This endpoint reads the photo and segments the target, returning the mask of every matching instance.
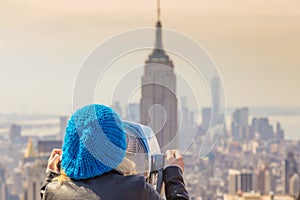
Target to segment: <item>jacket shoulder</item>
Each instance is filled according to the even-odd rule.
[[[131,187],[126,189],[128,191],[135,191],[136,195],[136,199],[145,200],[161,200],[160,196],[150,184],[146,182],[144,176],[135,175],[131,176],[123,177],[127,180],[124,182],[129,182],[128,187]]]
[[[94,200],[101,200],[101,198],[96,195],[93,191],[87,188],[80,186],[77,185],[70,181],[67,181],[63,183],[62,184],[55,181],[48,184],[46,188],[45,195],[45,200],[63,200],[67,199],[74,200],[87,200],[85,199]]]

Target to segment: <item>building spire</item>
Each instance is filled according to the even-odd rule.
[[[156,25],[156,36],[155,49],[163,49],[162,40],[162,30],[160,21],[158,21]]]
[[[160,21],[160,13],[161,15],[160,11],[161,13],[160,8],[160,0],[157,0],[157,21]]]
[[[36,157],[37,155],[37,154],[33,146],[32,139],[30,138],[28,142],[28,143],[25,155],[24,157],[27,158]]]
[[[157,0],[157,16],[156,31],[156,36],[155,49],[163,49],[162,42],[162,34],[160,18],[160,0]]]

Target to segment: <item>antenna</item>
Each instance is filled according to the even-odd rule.
[[[160,0],[157,0],[157,21],[160,21],[160,13],[161,15],[160,10]]]

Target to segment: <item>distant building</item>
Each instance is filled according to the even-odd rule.
[[[40,188],[41,184],[45,177],[45,171],[47,167],[47,165],[48,159],[51,153],[53,148],[61,148],[62,144],[62,141],[38,141],[37,144],[37,149],[33,146],[32,140],[29,140],[23,162],[23,170],[22,174],[23,178],[24,194],[24,200],[36,200],[40,199]]]
[[[10,183],[8,190],[10,194],[8,195],[11,196],[7,199],[16,200],[21,200],[23,199],[19,197],[23,197],[24,189],[23,190],[22,177],[22,172],[18,170],[16,171],[14,171],[13,178],[13,182]]]
[[[298,174],[296,173],[295,173],[290,177],[289,182],[289,194],[296,196],[294,197],[298,196],[300,187],[300,179]]]
[[[249,124],[248,126],[249,114],[249,109],[247,108],[242,108],[235,110],[235,111],[232,116],[232,120],[231,129],[233,139],[237,140],[238,141],[250,139],[252,138],[252,135],[250,135]]]
[[[40,198],[40,187],[45,177],[45,171],[47,167],[47,159],[36,159],[35,161],[31,163],[27,163],[25,166],[24,173],[24,177],[25,181],[24,183],[25,189],[24,200],[39,200]]]
[[[242,170],[240,177],[241,181],[239,182],[241,182],[241,186],[240,190],[243,192],[251,192],[253,189],[253,173],[249,170]]]
[[[140,119],[140,105],[137,103],[129,103],[127,107],[126,118],[126,120],[135,122],[139,123]]]
[[[174,66],[172,61],[163,49],[162,38],[162,26],[158,14],[158,20],[156,24],[156,38],[155,47],[146,62],[144,69],[144,74],[142,78],[142,96],[140,104],[140,120],[141,124],[148,125],[152,128],[158,140],[159,146],[162,148],[168,146],[172,142],[173,146],[168,148],[177,148],[177,141],[174,140],[178,130],[178,118],[176,90],[176,77],[174,71]]]
[[[0,200],[6,200],[7,198],[7,188],[5,176],[5,170],[3,166],[1,164],[0,167]]]
[[[224,200],[295,200],[295,198],[289,195],[271,194],[266,195],[262,195],[259,193],[254,193],[250,192],[252,193],[241,193],[234,195],[228,194],[224,194],[223,199]]]
[[[228,193],[231,194],[236,194],[240,189],[241,184],[240,179],[241,172],[239,170],[229,169],[228,172]]]
[[[237,170],[229,169],[228,174],[228,193],[231,194],[235,194],[238,192],[251,192],[253,189],[253,175],[251,171],[247,170],[243,170],[241,171]]]
[[[271,191],[275,191],[275,188],[272,188],[272,182],[276,182],[272,180],[272,176],[270,170],[269,170],[267,165],[263,164],[261,167],[257,176],[256,183],[257,188],[258,192],[259,192],[263,194],[269,194]]]
[[[10,130],[9,135],[11,140],[18,138],[22,137],[21,136],[21,126],[14,124],[12,124],[10,128]]]
[[[278,141],[283,140],[284,140],[284,131],[281,127],[281,125],[278,121],[276,124],[276,136],[277,140],[280,140]]]
[[[245,107],[241,108],[236,110],[235,111],[233,115],[233,123],[235,123],[240,126],[248,126],[249,116],[249,109]]]
[[[122,109],[119,101],[115,101],[117,102],[113,102],[112,108],[113,108],[115,112],[117,112],[120,116],[122,119],[123,115],[123,110]]]
[[[27,147],[24,157],[24,162],[30,162],[35,159],[38,155],[33,145],[33,143],[31,137],[28,141]]]
[[[253,118],[251,127],[251,131],[254,133],[258,133],[261,139],[264,140],[269,140],[274,139],[274,134],[272,125],[269,124],[268,118]]]
[[[283,169],[284,175],[283,173],[284,190],[285,194],[288,194],[290,191],[290,187],[289,189],[290,184],[289,183],[290,179],[294,174],[298,174],[298,170],[296,161],[292,152],[289,152],[286,159],[284,161],[284,171]]]
[[[207,107],[203,107],[205,108],[202,108],[202,122],[201,127],[203,132],[206,132],[208,130],[211,119],[211,108]]]
[[[61,116],[60,119],[60,128],[59,139],[63,139],[65,134],[66,129],[68,122],[68,117],[66,116]]]
[[[181,107],[179,111],[179,115],[181,115],[181,125],[188,126],[193,126],[194,124],[194,112],[190,111],[190,110],[187,105],[187,102],[186,97],[181,97]]]
[[[213,77],[211,82],[212,94],[211,92],[212,98],[212,114],[214,117],[214,118],[212,122],[212,126],[219,124],[222,122],[222,117],[224,117],[224,113],[221,113],[221,107],[220,84],[220,79],[216,76],[214,77]]]
[[[62,141],[60,140],[51,140],[41,141],[39,140],[37,144],[38,155],[41,157],[44,156],[49,156],[52,150],[52,149],[57,148],[61,149],[62,147]]]

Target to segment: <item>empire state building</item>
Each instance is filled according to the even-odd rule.
[[[176,77],[174,73],[174,66],[172,61],[163,49],[162,38],[162,31],[161,27],[159,1],[158,2],[158,19],[156,25],[156,33],[155,46],[145,63],[144,72],[142,79],[142,96],[140,104],[140,122],[151,127],[156,135],[160,148],[167,147],[176,148],[177,142],[175,138],[177,131],[177,109],[176,86]]]

